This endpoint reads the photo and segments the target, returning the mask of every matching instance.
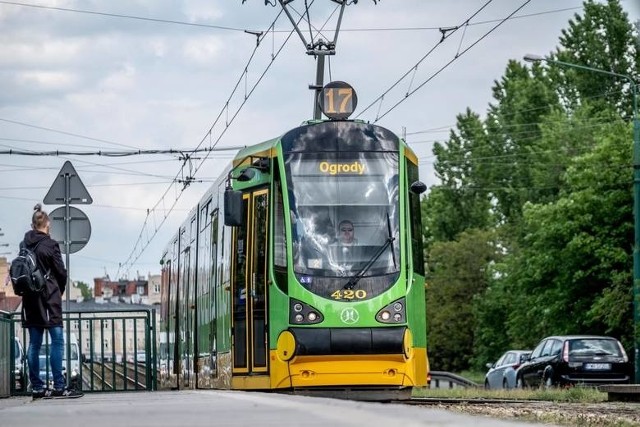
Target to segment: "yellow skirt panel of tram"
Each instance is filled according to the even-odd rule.
[[[272,388],[288,388],[326,386],[378,386],[409,387],[426,385],[427,377],[427,367],[426,350],[422,348],[414,348],[409,359],[402,354],[378,355],[336,355],[314,356],[296,356],[287,361],[283,360],[277,350],[271,351],[270,361]]]

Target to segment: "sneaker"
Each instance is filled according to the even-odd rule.
[[[70,388],[64,388],[66,389],[59,390],[55,390],[55,389],[51,391],[49,397],[53,399],[74,398],[79,398],[85,395],[83,393]]]
[[[40,399],[45,397],[48,390],[44,389],[40,389],[42,390],[33,390],[32,393],[32,400],[35,400]]]

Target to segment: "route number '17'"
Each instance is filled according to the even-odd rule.
[[[325,112],[328,114],[333,114],[337,113],[344,114],[349,114],[354,111],[352,106],[353,90],[350,88],[331,88],[325,90],[324,94],[325,98]]]
[[[324,86],[322,90],[321,96],[318,100],[321,107],[322,111],[329,119],[340,120],[348,119],[355,109],[357,105],[357,95],[354,89],[347,83],[340,81],[333,81]]]

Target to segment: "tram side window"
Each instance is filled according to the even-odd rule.
[[[286,244],[284,220],[284,209],[282,191],[280,186],[281,182],[276,182],[275,206],[274,209],[274,262],[277,267],[286,267]]]
[[[276,162],[273,167],[274,172],[273,199],[273,215],[274,233],[273,237],[274,271],[277,286],[285,293],[288,291],[287,264],[285,225],[285,213],[283,200],[282,183],[280,176],[278,164]]]
[[[409,199],[411,232],[412,252],[412,256],[414,271],[419,274],[424,275],[425,272],[423,246],[422,227],[421,216],[420,199],[419,195],[409,191]],[[406,160],[408,183],[409,185],[418,180],[418,166]]]

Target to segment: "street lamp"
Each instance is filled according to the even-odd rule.
[[[633,291],[634,351],[635,383],[640,383],[640,120],[638,117],[638,102],[637,89],[638,83],[630,76],[616,73],[591,67],[550,59],[538,55],[530,54],[524,55],[524,60],[530,62],[546,62],[553,65],[558,65],[603,74],[627,80],[631,85],[633,97],[633,121],[634,125],[633,136],[633,191],[634,235],[633,258]]]

